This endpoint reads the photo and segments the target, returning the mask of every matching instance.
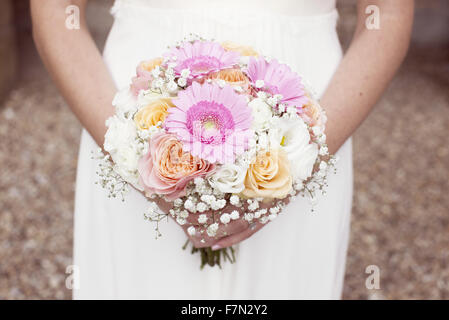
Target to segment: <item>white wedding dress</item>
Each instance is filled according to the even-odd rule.
[[[350,140],[338,151],[339,161],[336,174],[330,174],[328,194],[320,198],[313,213],[308,201],[301,198],[290,204],[278,218],[253,236],[237,246],[236,264],[224,263],[223,269],[207,267],[200,271],[200,256],[181,250],[187,236],[173,220],[161,223],[162,238],[155,239],[154,225],[144,220],[143,215],[148,205],[143,196],[133,191],[128,194],[125,203],[117,199],[108,199],[104,190],[96,184],[96,162],[91,159],[91,151],[97,147],[87,132],[83,130],[78,163],[75,212],[74,263],[79,271],[79,288],[74,291],[74,298],[81,299],[101,298],[178,299],[339,299],[342,289],[349,230],[352,194],[352,149]],[[252,46],[257,50],[287,63],[305,77],[319,95],[323,93],[340,61],[342,53],[336,31],[337,14],[334,0],[275,0],[269,1],[249,0],[163,0],[131,0],[116,2],[111,11],[116,18],[104,50],[104,59],[118,88],[128,85],[138,63],[142,60],[159,56],[171,45],[191,32],[222,41],[227,40]]]

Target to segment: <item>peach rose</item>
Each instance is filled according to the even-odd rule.
[[[149,83],[152,79],[151,71],[157,66],[160,66],[164,60],[161,58],[156,58],[150,60],[144,61],[139,64],[136,71],[136,76],[132,78],[131,90],[136,97],[138,95],[139,91],[149,89]]]
[[[211,173],[215,170],[215,166],[202,159],[196,158],[187,152],[183,152],[181,142],[177,139],[175,135],[164,133],[157,133],[151,137],[148,153],[139,160],[138,169],[140,177],[140,182],[143,186],[147,196],[155,194],[164,195],[169,202],[186,194],[185,189],[189,181],[197,177],[202,177]]]
[[[308,103],[305,104],[302,109],[304,111],[301,115],[305,122],[311,126],[311,127],[316,126],[322,127],[323,131],[326,120],[326,116],[323,114],[323,110],[322,108],[317,101],[316,101],[308,94],[306,94],[309,99]]]
[[[221,44],[224,49],[228,51],[234,51],[239,53],[243,56],[258,56],[258,54],[252,47],[248,46],[240,45],[230,41],[226,41]]]
[[[245,184],[245,188],[242,193],[244,197],[253,198],[257,197],[270,198],[276,198],[281,199],[286,197],[292,189],[292,178],[290,174],[288,158],[284,150],[278,149],[274,149],[267,152],[260,152],[257,156],[255,162],[249,166],[244,183]]]
[[[162,64],[163,60],[163,58],[158,57],[160,58],[155,58],[150,60],[142,61],[137,68],[137,75],[139,76],[146,72],[151,72],[156,66],[160,66]]]
[[[249,88],[249,80],[245,74],[239,69],[235,69],[233,68],[231,69],[224,69],[213,73],[208,76],[208,79],[216,80],[217,79],[226,81],[226,83],[234,87],[240,86],[246,92]]]
[[[146,130],[153,126],[157,125],[159,121],[164,122],[166,117],[168,113],[168,108],[173,107],[173,104],[169,98],[162,98],[152,102],[146,106],[141,109],[135,114],[134,119],[137,127],[142,130]]]

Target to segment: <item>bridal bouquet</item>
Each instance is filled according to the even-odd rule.
[[[193,36],[172,46],[162,57],[142,62],[137,66],[137,72],[130,85],[117,93],[113,101],[116,113],[105,122],[108,128],[103,149],[109,154],[100,154],[100,183],[114,196],[123,196],[130,185],[144,193],[149,200],[148,211],[144,214],[147,219],[158,222],[169,215],[185,228],[189,235],[201,238],[224,236],[216,233],[220,227],[240,218],[252,224],[257,221],[263,224],[276,218],[289,198],[299,195],[315,198],[316,192],[324,192],[327,172],[335,163],[335,158],[329,155],[324,130],[326,118],[323,110],[304,85],[303,79],[286,65],[263,56],[251,48],[227,42],[221,43]],[[201,251],[202,266],[220,264],[220,256],[233,261],[233,248],[213,251],[209,248],[192,248],[192,252]],[[161,211],[156,203],[162,200],[171,203],[171,208],[167,214]],[[189,223],[189,217],[195,216],[195,223]]]

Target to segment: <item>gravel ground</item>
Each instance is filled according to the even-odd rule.
[[[449,148],[446,140],[449,132],[449,50],[422,48],[414,45],[398,75],[372,113],[354,136],[355,189],[351,239],[348,255],[344,294],[344,299],[449,299],[449,198],[445,195],[449,190],[448,174]],[[0,108],[0,273],[0,299],[69,299],[72,293],[65,288],[65,270],[72,260],[73,197],[80,126],[65,104],[42,67],[29,41],[23,41],[23,78]],[[340,28],[343,44],[347,43],[350,35],[349,30],[354,22],[353,7],[341,7],[343,19]],[[380,270],[380,290],[367,290],[365,267],[376,264]],[[101,47],[108,19],[105,23],[95,22],[95,35]],[[91,15],[104,10],[103,5],[96,5],[90,10]]]

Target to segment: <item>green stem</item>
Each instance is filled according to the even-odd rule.
[[[189,240],[187,240],[183,246],[182,249],[185,250],[186,249],[188,244],[189,244]]]
[[[223,261],[229,260],[231,264],[236,261],[234,248],[230,247],[217,250],[212,250],[211,247],[203,248],[196,248],[192,245],[191,254],[195,254],[196,252],[200,252],[201,257],[201,261],[200,268],[203,269],[206,264],[212,267],[216,265],[221,269],[221,259],[223,255]],[[184,245],[183,245],[182,249],[185,250],[188,245],[189,241],[188,239]],[[228,249],[230,250],[231,254],[229,254]]]

